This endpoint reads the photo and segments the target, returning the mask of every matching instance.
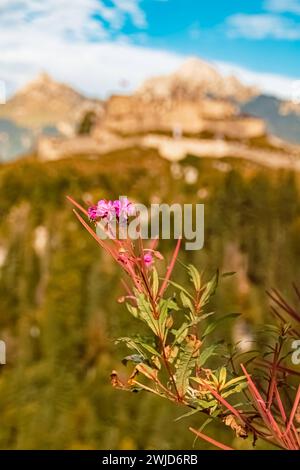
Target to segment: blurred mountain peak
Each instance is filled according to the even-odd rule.
[[[90,112],[96,115],[100,115],[103,109],[103,103],[99,100],[95,100],[87,98],[68,85],[57,81],[46,73],[41,73],[35,79],[31,81],[8,100],[6,104],[0,106],[0,141],[1,148],[0,158],[7,160],[19,154],[25,154],[32,150],[36,144],[37,140],[43,135],[52,136],[60,136],[72,137],[77,131],[78,127],[86,114]]]
[[[7,119],[16,123],[21,126],[34,129],[46,126],[60,126],[60,123],[66,122],[72,126],[78,122],[87,110],[94,110],[96,113],[102,106],[102,101],[87,98],[69,85],[57,81],[48,74],[43,72],[18,91],[6,104],[0,107],[0,119]]]
[[[13,100],[21,96],[27,95],[31,95],[32,98],[37,98],[46,99],[50,96],[64,96],[66,95],[79,97],[84,98],[80,93],[75,90],[69,85],[57,81],[45,72],[39,74],[22,88],[16,92],[12,99]]]
[[[183,77],[189,80],[198,79],[200,74],[203,80],[205,73],[211,77],[219,77],[218,73],[212,64],[201,59],[196,57],[190,57],[184,61],[184,62],[179,68],[176,73],[176,75]]]
[[[50,74],[45,71],[42,71],[32,80],[26,85],[28,86],[29,84],[33,85],[33,84],[37,85],[42,84],[57,83],[50,75]]]

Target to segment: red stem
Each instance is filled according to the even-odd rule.
[[[194,428],[190,427],[189,430],[203,440],[204,440],[223,450],[230,451],[234,450],[234,449],[221,443],[210,437],[204,434],[199,431],[195,430]]]
[[[287,427],[286,432],[289,432],[290,428],[292,424],[298,407],[300,400],[300,386],[299,384],[296,396],[294,403],[289,420]]]
[[[167,271],[166,276],[160,290],[158,295],[158,299],[161,298],[165,291],[168,286],[168,282],[170,278],[176,262],[180,248],[181,244],[181,239],[182,238],[178,239],[176,247],[173,254],[172,259]]]

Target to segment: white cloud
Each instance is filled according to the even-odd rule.
[[[140,44],[143,44],[147,20],[141,8],[141,2],[137,0],[114,0],[110,2],[114,8],[110,8],[101,0],[64,0],[0,0],[0,42],[1,46],[0,65],[0,81],[4,80],[10,93],[24,85],[42,71],[46,71],[56,79],[68,83],[90,96],[104,97],[111,93],[133,90],[148,77],[171,73],[181,65],[185,58],[180,55],[131,44],[121,31],[124,22],[129,21],[136,27],[135,38],[141,37]],[[219,64],[220,69],[225,73],[232,72],[247,83],[257,85],[265,92],[287,97],[294,81],[288,78],[256,73],[229,64]],[[117,39],[112,42],[112,36]],[[95,15],[99,18],[97,22]]]
[[[118,9],[124,14],[128,14],[131,18],[135,26],[138,27],[142,28],[146,27],[147,23],[146,17],[142,9],[140,8],[139,3],[140,0],[113,0],[113,2]]]
[[[19,28],[32,31],[38,31],[43,34],[48,34],[52,35],[57,34],[68,36],[74,39],[88,40],[107,36],[110,31],[121,29],[127,18],[131,21],[134,26],[138,28],[142,28],[146,27],[147,22],[143,11],[140,7],[140,0],[111,0],[112,6],[108,7],[103,0],[63,0],[48,0],[44,1],[36,0],[0,0],[0,7],[1,11],[0,20],[0,27],[4,29],[4,33],[13,26],[15,32]]]
[[[300,0],[265,0],[264,5],[264,9],[265,9],[269,11],[280,13],[293,13],[299,15],[300,15]]]
[[[241,37],[249,39],[259,40],[267,38],[290,40],[300,40],[300,24],[291,19],[271,14],[261,14],[253,15],[241,13],[228,17],[226,22],[229,36],[234,37]]]
[[[46,71],[57,80],[68,83],[87,94],[91,96],[99,96],[104,97],[111,93],[133,90],[147,78],[153,75],[168,73],[176,69],[181,63],[183,59],[177,55],[162,51],[158,51],[119,42],[119,43],[106,42],[85,44],[86,43],[68,43],[58,39],[45,42],[39,47],[29,49],[25,43],[19,47],[17,52],[12,50],[7,50],[1,55],[0,62],[1,78],[10,85],[9,89],[13,91],[32,79],[41,71]],[[127,83],[127,89],[122,89],[122,83]],[[35,41],[34,36],[30,40]]]
[[[72,83],[78,88],[92,94],[105,95],[109,90],[117,88],[117,81],[123,77],[136,84],[138,78],[145,75],[146,61],[140,48],[128,44],[126,47],[118,42],[124,42],[122,28],[128,20],[136,28],[135,38],[141,37],[147,25],[146,17],[140,5],[141,0],[110,0],[110,6],[102,0],[49,0],[45,1],[35,0],[0,0],[0,42],[1,46],[0,67],[0,79],[5,81],[9,92],[13,91],[42,70],[47,71],[58,79]],[[159,71],[165,71],[168,64],[176,62],[176,55],[145,50],[145,54],[149,56],[149,67],[157,66]],[[135,66],[135,71],[130,65],[130,59]],[[140,58],[140,67],[138,67],[137,58]]]

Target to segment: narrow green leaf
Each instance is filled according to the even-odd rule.
[[[236,318],[241,315],[237,313],[232,313],[219,318],[218,318],[209,324],[205,330],[202,336],[202,338],[204,338],[208,335],[212,333],[219,325],[228,320]]]
[[[235,385],[240,382],[244,381],[246,378],[247,377],[243,375],[243,376],[238,377],[234,378],[227,382],[223,388],[224,390],[233,386],[234,385]]]
[[[219,275],[219,271],[218,269],[216,273],[211,280],[207,283],[202,295],[201,300],[201,307],[205,306],[210,300],[211,298],[215,293],[218,285]]]
[[[153,348],[153,347],[146,343],[142,342],[139,344],[147,351],[153,355],[158,356],[160,356],[160,353]]]
[[[202,432],[205,428],[209,424],[213,421],[213,418],[208,418],[202,425],[199,430],[199,432]]]
[[[224,278],[233,276],[237,273],[235,272],[226,272],[222,274],[221,277]]]
[[[245,382],[240,384],[239,384],[233,388],[232,388],[224,393],[221,394],[223,398],[227,398],[229,396],[233,394],[241,393],[242,390],[247,387],[247,383]]]
[[[126,306],[129,312],[136,318],[138,318],[138,310],[137,308],[132,306],[131,304],[127,303],[126,302]]]
[[[154,318],[151,306],[149,302],[146,298],[145,295],[140,293],[136,292],[137,306],[138,306],[139,316],[148,326],[153,332],[156,336],[159,334],[158,327],[157,321]]]
[[[201,412],[202,408],[198,408],[200,409],[194,409],[180,416],[174,420],[176,422],[184,418],[189,417],[197,413]]]
[[[159,303],[159,310],[158,327],[160,332],[163,337],[167,335],[166,327],[166,323],[169,316],[170,312],[175,310],[175,311],[179,310],[179,308],[177,304],[173,299],[169,298],[170,299],[161,299]]]
[[[194,307],[190,299],[186,296],[184,292],[180,292],[180,296],[182,303],[184,307],[189,309],[191,313],[195,314],[194,313]]]
[[[183,292],[192,300],[193,300],[193,297],[187,290],[177,283],[176,283],[173,281],[169,280],[168,283],[177,289]]]
[[[219,382],[222,388],[225,385],[227,376],[227,371],[225,367],[223,367],[225,366],[221,367],[219,374]]]
[[[216,351],[218,347],[218,345],[214,345],[214,344],[210,346],[205,348],[206,349],[202,350],[199,356],[197,363],[198,367],[203,367],[209,358],[216,355]]]
[[[199,271],[191,264],[189,264],[187,268],[189,274],[192,282],[197,292],[200,291],[201,287],[201,277]]]
[[[115,342],[115,344],[121,343],[122,342],[126,344],[126,345],[129,349],[137,351],[139,355],[143,356],[143,351],[138,343],[134,339],[127,337],[121,337],[123,338],[118,338]]]
[[[152,271],[152,291],[154,298],[156,298],[158,293],[159,285],[159,279],[157,271],[155,267],[154,267]]]
[[[183,323],[179,329],[177,330],[171,330],[171,331],[175,338],[174,341],[174,343],[181,344],[186,337],[188,333],[189,325],[188,323]]]

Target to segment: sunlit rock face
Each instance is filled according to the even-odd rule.
[[[34,234],[33,247],[38,256],[42,256],[41,257],[45,254],[47,246],[49,240],[49,236],[47,228],[43,226],[39,226],[35,229]]]
[[[0,244],[0,269],[4,266],[7,256],[7,248],[5,246],[1,246]]]
[[[237,345],[237,349],[241,352],[247,352],[253,350],[254,336],[249,324],[246,321],[242,320],[238,320],[233,327],[232,338],[233,336],[234,345],[235,343]]]

